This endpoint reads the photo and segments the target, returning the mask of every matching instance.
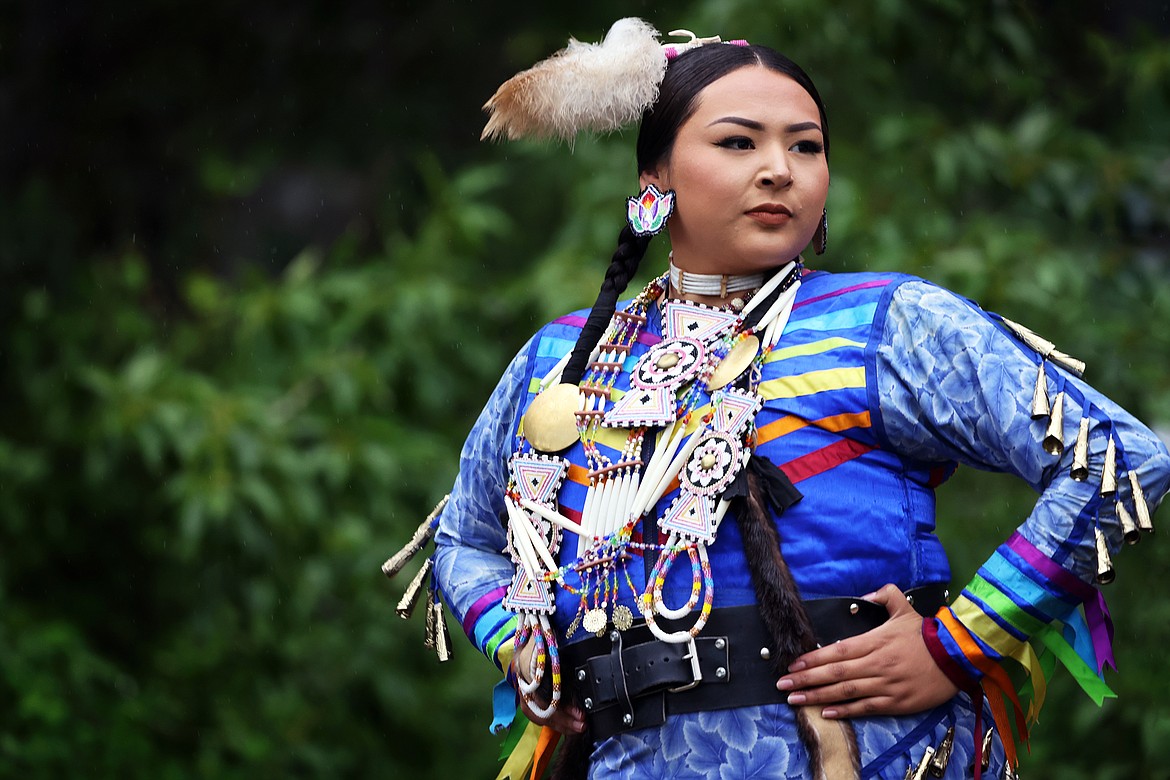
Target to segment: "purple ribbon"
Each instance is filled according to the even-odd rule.
[[[1096,599],[1090,599],[1084,603],[1085,616],[1090,632],[1097,661],[1099,675],[1103,674],[1104,667],[1108,666],[1117,672],[1116,662],[1113,653],[1112,643],[1114,634],[1114,628],[1110,613],[1103,594],[1097,590]]]

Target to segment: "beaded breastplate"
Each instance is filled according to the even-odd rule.
[[[774,277],[740,314],[682,301],[664,301],[660,308],[663,339],[631,365],[628,391],[620,394],[614,389],[653,302],[664,296],[665,277],[653,281],[626,309],[615,313],[579,387],[554,384],[558,368],[542,381],[542,391],[524,417],[523,434],[509,463],[510,480],[505,499],[508,515],[508,550],[516,569],[503,606],[520,617],[516,640],[521,692],[534,712],[548,716],[560,699],[559,661],[551,622],[557,589],[569,590],[581,601],[568,633],[629,629],[634,615],[616,599],[623,579],[649,628],[662,642],[689,642],[701,632],[710,614],[715,586],[707,552],[730,505],[722,496],[751,459],[755,436],[755,417],[762,404],[757,391],[762,363],[784,329],[800,282],[800,266],[794,263]],[[589,486],[579,523],[557,512],[557,496],[569,467],[568,459],[537,448],[547,442],[564,446],[580,440],[588,468]],[[661,595],[668,571],[682,553],[690,560],[692,575],[690,598],[680,607],[667,607]],[[651,544],[633,539],[635,527],[678,480],[679,493],[656,521],[665,543]],[[641,594],[624,568],[632,549],[658,556]],[[602,428],[627,432],[617,457],[608,457],[595,443]],[[699,607],[691,628],[666,633],[657,624],[657,618],[683,619]],[[552,671],[552,700],[543,708],[531,695],[542,684],[546,666]],[[646,434],[661,429],[652,455],[642,460]],[[576,536],[575,550],[563,550],[565,530]],[[580,574],[580,588],[567,583],[565,575],[572,569]]]

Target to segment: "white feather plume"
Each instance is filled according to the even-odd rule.
[[[572,141],[580,131],[611,132],[640,119],[642,112],[656,100],[667,62],[655,28],[638,18],[625,18],[614,23],[601,43],[583,43],[571,38],[566,48],[506,81],[483,107],[490,116],[480,139],[555,138]]]

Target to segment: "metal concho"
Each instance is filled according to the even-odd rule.
[[[707,496],[720,494],[733,481],[742,463],[743,449],[739,441],[729,434],[717,431],[709,431],[695,449],[689,458],[680,476],[680,481],[684,487],[697,494]]]
[[[660,342],[643,355],[635,367],[631,377],[631,386],[648,389],[675,388],[693,379],[702,367],[706,352],[704,345],[698,340],[687,338],[675,338]]]
[[[612,624],[620,631],[625,631],[632,627],[633,623],[633,614],[629,607],[619,604],[614,608],[612,616]]]

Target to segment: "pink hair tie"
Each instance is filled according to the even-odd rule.
[[[723,43],[719,36],[701,38],[688,30],[673,30],[667,34],[673,36],[682,36],[689,37],[687,42],[662,44],[662,50],[666,60],[670,61],[686,51],[706,44]],[[748,46],[749,44],[746,40],[738,39],[726,43],[739,46]]]
[[[674,59],[684,51],[694,48],[705,43],[717,43],[721,42],[717,38],[711,39],[695,39],[688,43],[677,45],[663,45],[663,51],[665,58],[669,61]],[[751,45],[747,40],[740,39],[722,42],[731,45],[746,47]]]

